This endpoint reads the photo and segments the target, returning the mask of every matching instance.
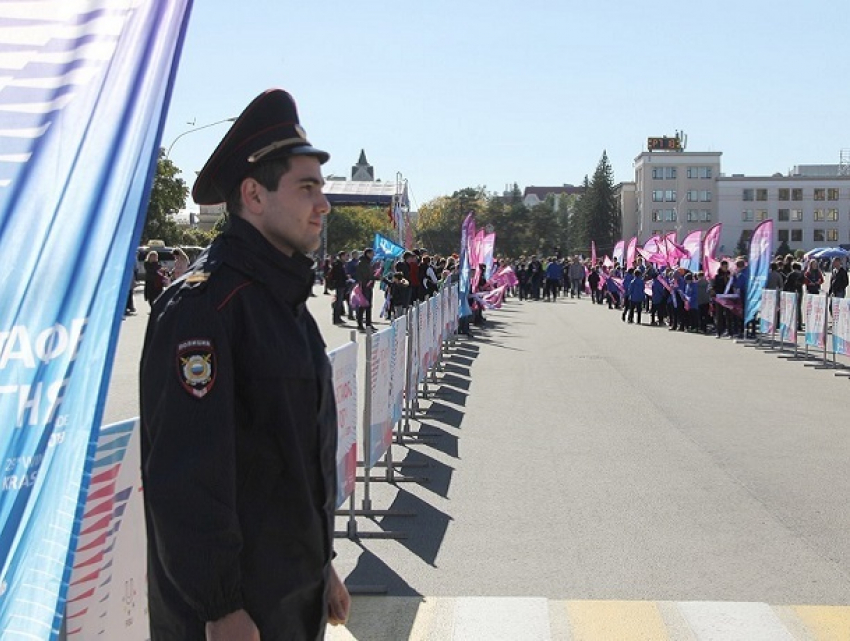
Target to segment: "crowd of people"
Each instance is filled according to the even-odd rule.
[[[653,265],[640,256],[628,267],[610,259],[591,261],[577,256],[570,258],[553,257],[541,259],[533,255],[528,258],[522,257],[512,263],[519,284],[510,292],[521,300],[540,301],[556,301],[559,295],[580,299],[584,296],[596,304],[620,311],[622,322],[642,324],[642,314],[648,314],[650,326],[664,326],[673,331],[699,333],[732,338],[755,337],[755,322],[744,326],[743,315],[749,277],[747,261],[742,257],[722,260],[711,278],[705,271]],[[803,329],[802,293],[819,294],[826,281],[824,265],[815,258],[804,262],[792,255],[778,256],[771,264],[765,289],[797,293],[797,329]],[[841,258],[833,258],[826,292],[830,297],[844,298],[848,285],[848,273]]]
[[[335,325],[343,325],[348,320],[356,320],[358,330],[364,331],[368,328],[373,328],[374,290],[377,285],[385,294],[381,315],[390,320],[407,312],[411,305],[429,298],[449,282],[458,282],[457,256],[444,257],[430,254],[420,249],[405,251],[400,258],[375,261],[373,248],[367,248],[362,251],[339,251],[333,260],[327,259],[323,262],[323,277],[325,294],[333,293],[332,320]]]

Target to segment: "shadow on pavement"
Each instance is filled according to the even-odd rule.
[[[382,560],[361,544],[358,544],[362,551],[354,568],[348,575],[345,580],[346,585],[352,593],[380,593],[384,592],[399,596],[412,596],[419,595],[401,577],[385,564]]]
[[[396,497],[390,507],[390,511],[403,512],[412,512],[416,514],[415,526],[412,526],[411,521],[402,517],[387,516],[378,521],[378,526],[387,531],[405,530],[408,537],[398,540],[398,543],[430,565],[434,566],[436,558],[446,533],[448,525],[451,520],[449,516],[418,497],[400,488]],[[442,466],[448,470],[452,470],[447,466]]]

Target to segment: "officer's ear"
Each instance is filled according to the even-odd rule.
[[[246,217],[251,216],[258,216],[262,214],[264,205],[264,198],[263,188],[257,180],[248,176],[242,182],[240,186],[240,192],[242,203],[242,215]]]

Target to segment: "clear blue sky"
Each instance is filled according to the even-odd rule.
[[[311,142],[332,154],[325,173],[348,176],[363,147],[379,178],[393,181],[398,170],[409,180],[414,208],[427,200],[472,185],[501,191],[506,184],[533,185],[579,184],[607,150],[616,182],[634,180],[633,159],[644,149],[647,136],[672,135],[677,128],[688,133],[688,151],[722,151],[723,172],[765,176],[801,164],[837,164],[841,148],[850,148],[850,56],[847,51],[850,4],[849,0],[720,0],[713,2],[576,2],[572,0],[481,0],[280,2],[195,0],[162,142],[166,148],[182,131],[239,114],[252,98],[268,87],[283,87],[294,95]],[[228,127],[220,125],[181,137],[170,154],[189,184]]]

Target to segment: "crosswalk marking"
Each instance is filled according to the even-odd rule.
[[[457,599],[452,641],[515,641],[520,638],[529,641],[551,641],[549,626],[549,611],[547,598],[462,597]]]
[[[325,641],[722,641],[850,641],[850,606],[798,605],[771,605],[764,603],[713,602],[553,600],[528,597],[377,597],[355,596],[348,627],[328,628]]]
[[[763,603],[704,602],[679,603],[680,610],[699,641],[794,641],[793,637],[768,605]]]
[[[571,601],[566,604],[574,641],[595,641],[599,639],[616,639],[620,641],[667,641],[669,637],[656,603],[650,602],[595,601]]]
[[[844,606],[796,606],[791,608],[808,629],[817,641],[845,641],[850,640],[850,607]]]

